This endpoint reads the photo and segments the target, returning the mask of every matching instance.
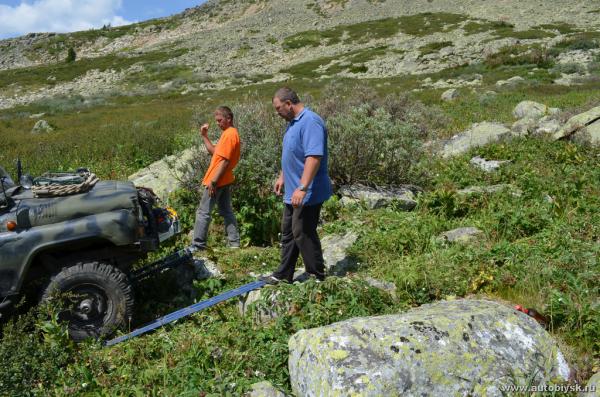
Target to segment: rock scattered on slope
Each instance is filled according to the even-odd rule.
[[[300,396],[339,395],[383,396],[396,395],[434,395],[438,396],[467,395],[501,396],[503,387],[523,384],[542,385],[556,379],[567,381],[571,370],[554,340],[533,318],[497,302],[481,300],[441,301],[400,314],[372,317],[355,318],[323,327],[299,331],[289,339],[289,372],[293,393]]]
[[[498,185],[480,186],[471,186],[457,191],[458,195],[486,194],[490,194],[505,191],[510,191],[512,195],[517,196],[517,197],[522,195],[522,191],[514,186],[510,184],[496,184]]]
[[[456,89],[452,88],[443,92],[441,96],[441,100],[447,101],[449,102],[453,101],[459,97],[459,91]]]
[[[462,227],[447,231],[439,235],[438,239],[444,242],[453,243],[466,243],[474,241],[480,240],[484,235],[483,231],[475,227]]]
[[[50,132],[54,130],[54,129],[46,120],[40,119],[42,120],[38,120],[34,126],[31,131],[32,134],[37,134]]]
[[[503,164],[510,163],[510,160],[487,160],[478,156],[477,156],[470,159],[470,164],[486,172],[491,172],[499,169]]]
[[[600,119],[600,106],[591,109],[583,113],[571,117],[562,128],[552,136],[556,140],[569,137],[573,135],[584,135],[588,132],[591,136],[592,132],[596,138],[591,137],[592,141],[595,142],[600,143],[600,136],[595,135],[598,125],[594,126]],[[590,126],[590,130],[586,129]]]
[[[477,147],[500,140],[501,139],[513,135],[509,129],[500,123],[486,122],[482,122],[480,123],[474,123],[471,128],[461,133],[456,135],[444,144],[440,151],[441,156],[445,158],[462,154],[466,152],[473,147]]]
[[[349,232],[344,235],[328,235],[322,238],[321,242],[326,273],[331,275],[342,276],[346,274],[347,272],[355,269],[357,265],[354,259],[347,255],[347,250],[358,240],[358,235],[353,232]]]
[[[338,193],[342,196],[341,203],[345,205],[362,202],[370,209],[382,208],[394,204],[399,208],[408,211],[412,210],[417,204],[416,195],[421,189],[411,185],[383,187],[373,188],[368,186],[357,184],[358,185],[343,186],[339,189]]]

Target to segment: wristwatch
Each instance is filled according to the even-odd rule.
[[[306,192],[307,190],[306,186],[302,184],[300,184],[298,188],[301,191]]]

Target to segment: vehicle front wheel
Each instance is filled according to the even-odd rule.
[[[52,278],[42,296],[42,302],[50,302],[59,300],[59,320],[68,322],[69,335],[76,341],[80,341],[90,337],[98,337],[112,333],[115,329],[128,324],[132,316],[134,303],[133,292],[129,280],[123,272],[111,265],[99,262],[91,262],[87,263],[78,263],[72,266],[64,268]]]

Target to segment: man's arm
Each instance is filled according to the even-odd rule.
[[[312,182],[317,173],[320,166],[321,160],[321,156],[306,156],[305,161],[304,168],[302,176],[299,183],[307,188]],[[291,202],[294,207],[300,206],[302,204],[303,200],[306,195],[306,191],[302,191],[298,187],[294,192],[292,196]]]
[[[208,137],[208,133],[209,125],[205,124],[201,126],[200,131],[204,144],[208,152],[212,155],[213,155],[215,150],[215,146],[212,143]]]
[[[284,185],[284,179],[283,170],[281,170],[279,175],[275,183],[274,187],[274,191],[277,196],[279,196],[282,194],[282,190]]]

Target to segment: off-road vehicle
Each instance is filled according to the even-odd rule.
[[[47,174],[35,179],[18,177],[20,183],[15,183],[7,172],[0,167],[0,311],[5,313],[26,291],[31,292],[44,302],[61,295],[60,318],[69,322],[69,334],[76,340],[107,334],[131,321],[134,299],[130,276],[132,264],[158,248],[160,242],[179,232],[179,223],[176,213],[170,209],[158,207],[156,196],[147,189],[135,187],[132,182],[95,180],[85,188],[91,174],[85,169],[63,174]],[[59,187],[59,191],[54,193],[47,187]],[[67,190],[76,186],[85,187],[78,190]]]

